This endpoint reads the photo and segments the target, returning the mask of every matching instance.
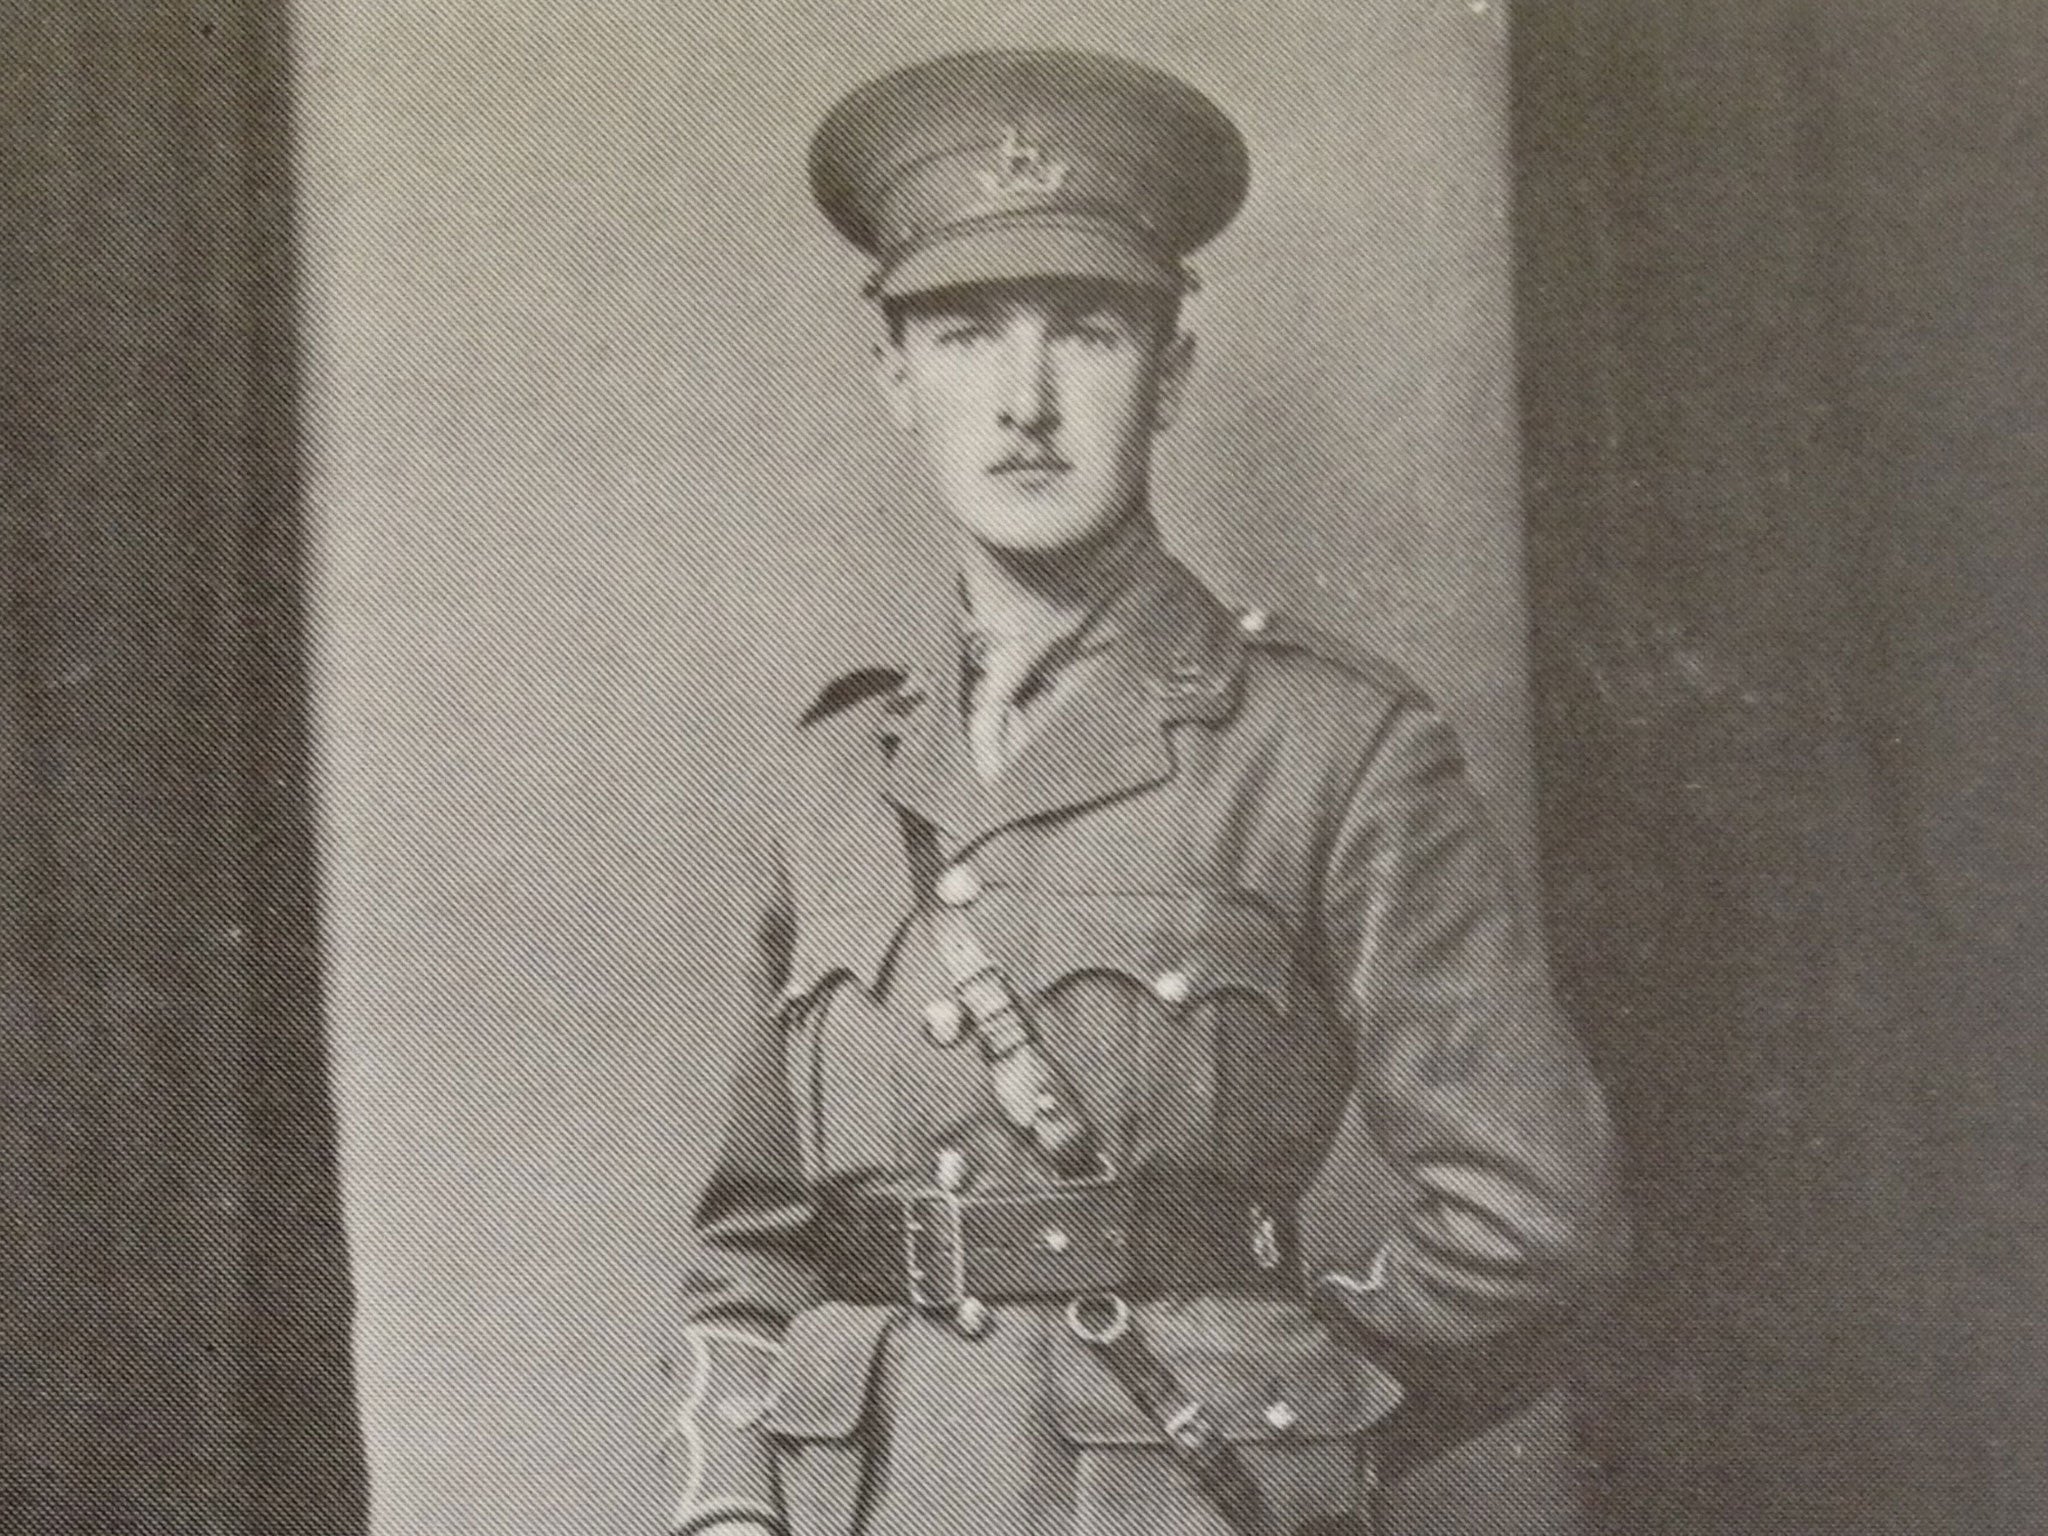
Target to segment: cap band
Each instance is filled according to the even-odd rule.
[[[885,253],[868,289],[873,297],[898,297],[966,284],[1048,278],[1094,280],[1165,293],[1185,292],[1189,284],[1178,260],[1148,243],[1114,217],[1073,210],[1032,214],[995,215],[951,225]]]

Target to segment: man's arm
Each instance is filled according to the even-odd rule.
[[[1316,1302],[1357,1329],[1366,1350],[1414,1389],[1477,1371],[1562,1319],[1621,1268],[1628,1238],[1616,1188],[1616,1152],[1604,1104],[1575,1038],[1552,1003],[1534,924],[1517,895],[1494,832],[1468,782],[1456,738],[1428,707],[1410,701],[1397,707],[1365,763],[1330,837],[1321,904],[1323,979],[1357,1045],[1354,1103],[1343,1134],[1370,1138],[1361,1159],[1392,1177],[1395,1215],[1376,1230],[1341,1231],[1341,1217],[1318,1217],[1330,1230],[1309,1233],[1312,1251],[1342,1256],[1309,1277]],[[1325,1211],[1344,1210],[1342,1198],[1320,1202]]]
[[[782,988],[787,978],[792,918],[781,860],[763,846],[752,852],[735,880],[754,928],[726,1128],[696,1212],[694,1249],[683,1283],[683,1321],[676,1415],[667,1447],[676,1485],[669,1530],[711,1536],[780,1525],[769,1446],[760,1428],[783,1331],[793,1314],[817,1300],[820,1286],[808,1255],[809,1207],[800,1151],[799,1130],[788,1086]]]

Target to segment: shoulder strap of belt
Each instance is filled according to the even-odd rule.
[[[929,904],[936,952],[957,1000],[971,1023],[988,1073],[989,1088],[1009,1124],[1030,1141],[1063,1179],[1103,1177],[1111,1171],[1087,1120],[1080,1095],[1037,1038],[1010,987],[983,946],[966,911],[941,904]],[[921,890],[931,893],[944,864],[932,828],[919,818],[902,816],[906,851]]]
[[[1070,1303],[1066,1313],[1070,1329],[1092,1349],[1121,1387],[1158,1425],[1172,1454],[1240,1536],[1279,1536],[1270,1503],[1235,1445],[1224,1439],[1209,1416],[1206,1406],[1187,1392],[1143,1336],[1126,1303],[1115,1297],[1086,1297]],[[1086,1316],[1091,1309],[1103,1310],[1101,1319]]]
[[[1063,1178],[1113,1177],[1077,1095],[1056,1062],[1043,1050],[1022,1010],[964,910],[934,903],[930,908],[936,951],[957,999],[972,1022],[987,1066],[990,1089],[1011,1125],[1028,1136]],[[1093,1349],[1127,1393],[1158,1424],[1171,1452],[1241,1536],[1276,1536],[1270,1505],[1236,1448],[1217,1434],[1202,1403],[1188,1394],[1135,1325],[1122,1298],[1104,1297],[1117,1313],[1114,1327],[1084,1327],[1078,1298],[1067,1313],[1073,1332]],[[921,890],[931,893],[944,866],[932,827],[906,814],[902,821],[907,854]]]

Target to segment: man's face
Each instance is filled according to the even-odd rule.
[[[1170,423],[1191,356],[1191,338],[1162,334],[1160,322],[1140,297],[1109,285],[1047,281],[973,286],[915,297],[901,311],[901,334],[881,349],[881,379],[893,415],[910,435],[925,471],[950,515],[964,532],[997,553],[1046,554],[1086,547],[1112,532],[1145,502],[1152,434]]]

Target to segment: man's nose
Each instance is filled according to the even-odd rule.
[[[1002,412],[1003,424],[1017,431],[1035,435],[1046,434],[1058,426],[1058,395],[1049,348],[1041,328],[1020,326],[1011,336],[1010,357],[1011,371]]]

